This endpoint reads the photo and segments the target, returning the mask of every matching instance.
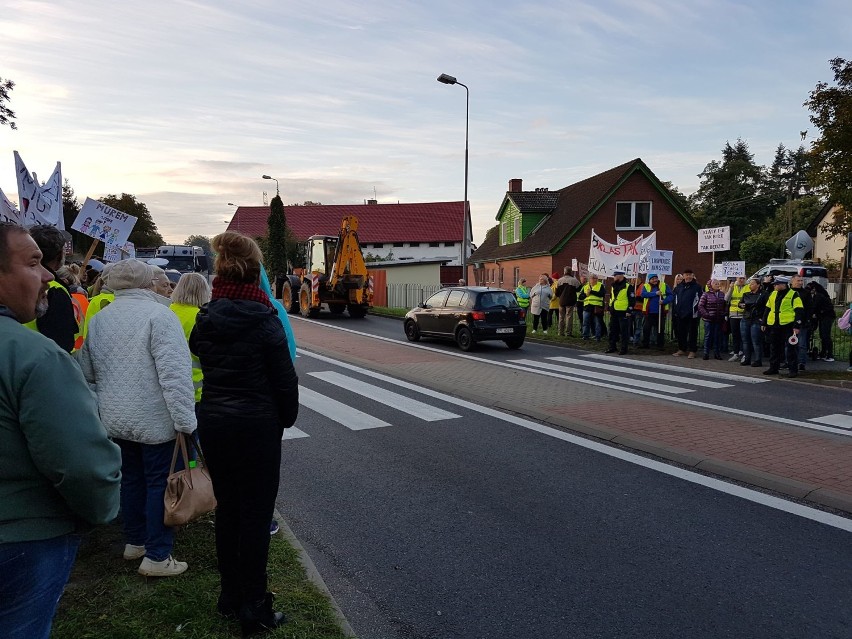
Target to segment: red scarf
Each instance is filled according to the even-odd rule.
[[[217,277],[213,280],[212,293],[212,299],[226,298],[231,299],[249,300],[261,303],[270,308],[274,308],[266,293],[255,284],[241,283],[226,280],[221,277]]]

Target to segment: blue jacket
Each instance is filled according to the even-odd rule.
[[[641,297],[647,299],[644,311],[648,314],[659,314],[659,299],[658,292],[660,288],[660,284],[653,286],[648,283],[642,286]],[[665,284],[664,290],[663,303],[664,307],[671,303],[673,297],[671,288]]]

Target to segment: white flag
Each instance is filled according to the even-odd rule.
[[[21,217],[19,211],[5,195],[0,188],[0,222],[10,222],[20,226],[21,225]]]
[[[38,187],[37,183],[30,174],[17,151],[13,151],[15,160],[15,164],[20,215],[23,226],[31,226],[35,224],[33,217],[27,214],[30,201],[34,198]]]
[[[55,226],[61,230],[65,228],[63,215],[62,196],[61,162],[57,162],[54,172],[44,185],[37,186],[36,191],[28,206],[27,215],[28,219],[34,219],[36,224]],[[33,181],[38,184],[37,178]]]

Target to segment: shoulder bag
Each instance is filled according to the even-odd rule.
[[[164,524],[168,526],[182,526],[215,509],[216,505],[212,482],[200,446],[184,433],[178,432],[164,497]],[[190,467],[187,446],[187,439],[191,440],[198,458],[194,467]],[[183,469],[175,471],[179,450],[183,460]]]

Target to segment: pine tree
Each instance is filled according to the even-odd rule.
[[[270,214],[268,218],[268,231],[265,255],[265,265],[270,278],[287,273],[287,230],[285,210],[281,197],[277,194],[270,202]]]

